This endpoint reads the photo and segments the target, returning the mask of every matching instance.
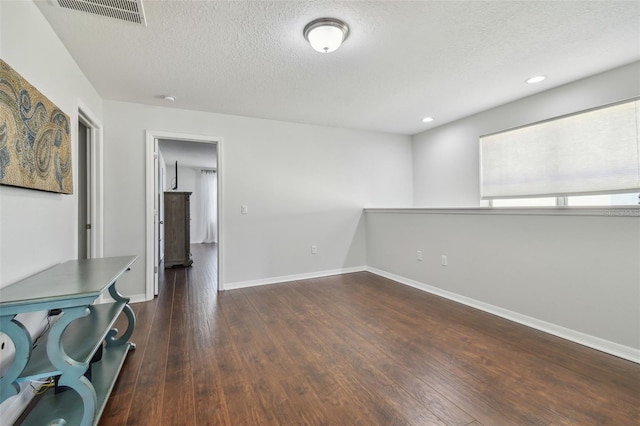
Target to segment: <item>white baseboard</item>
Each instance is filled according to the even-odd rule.
[[[357,267],[344,268],[292,275],[282,276],[256,280],[244,281],[228,283],[224,283],[224,290],[228,290],[244,288],[265,285],[281,283],[309,279],[326,277],[336,275],[358,272],[362,272],[368,269],[364,266]]]
[[[115,302],[115,301],[110,295],[108,292],[105,292],[97,299],[96,304],[111,303]],[[144,302],[148,301],[145,294],[136,294],[138,295],[127,296],[130,300],[129,304],[133,303],[137,303]]]
[[[148,301],[145,294],[138,294],[136,295],[128,296],[130,299],[130,303],[138,303]]]
[[[375,274],[418,289],[495,315],[573,342],[634,362],[640,364],[640,350],[603,339],[518,313],[473,299],[404,277],[368,266],[366,270]]]

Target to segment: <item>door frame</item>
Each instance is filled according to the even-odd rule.
[[[154,268],[155,264],[158,224],[158,213],[154,207],[154,201],[157,197],[155,190],[158,184],[158,175],[156,166],[157,160],[157,153],[156,149],[158,139],[165,139],[180,140],[188,142],[215,143],[217,148],[217,231],[218,239],[217,262],[217,281],[216,286],[218,291],[223,291],[223,270],[222,266],[224,239],[223,228],[223,209],[221,208],[223,187],[223,143],[221,137],[154,130],[145,130],[146,149],[145,160],[146,166],[145,223],[146,227],[145,292],[146,300],[151,300],[155,297],[154,290],[158,275]]]
[[[91,258],[92,231],[91,226],[91,218],[93,206],[91,202],[91,184],[92,186],[91,165],[92,161],[91,136],[90,128],[86,126],[85,122],[79,115],[78,120],[77,146],[78,160],[76,169],[77,171],[77,184],[74,191],[77,192],[78,206],[78,243],[77,258],[80,259]]]
[[[88,202],[89,206],[89,219],[91,226],[91,234],[90,243],[88,246],[88,258],[99,258],[104,256],[104,196],[103,167],[103,128],[102,124],[95,114],[79,99],[77,100],[78,121],[85,125],[88,129],[89,133],[87,142],[91,145],[90,150],[88,169],[90,187],[88,188],[89,196]]]

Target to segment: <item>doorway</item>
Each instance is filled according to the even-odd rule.
[[[200,188],[195,186],[194,179],[189,179],[189,173],[199,173],[201,169],[212,169],[208,166],[200,167],[201,161],[210,154],[201,154],[213,148],[215,154],[217,182],[215,190],[217,245],[213,259],[206,260],[213,262],[217,272],[214,286],[218,291],[222,290],[222,274],[221,265],[223,241],[222,210],[220,205],[222,189],[222,140],[218,137],[173,133],[160,131],[146,131],[146,145],[147,149],[146,162],[147,167],[146,180],[147,195],[146,200],[146,299],[151,300],[158,292],[158,274],[161,272],[164,242],[162,236],[162,229],[164,220],[163,196],[165,191],[175,191],[192,192],[196,198]]]
[[[78,138],[77,148],[78,152],[77,163],[77,184],[75,190],[77,197],[77,255],[78,259],[103,257],[103,205],[102,128],[102,124],[90,110],[79,101],[77,134]]]
[[[78,122],[78,177],[77,181],[78,205],[78,248],[77,259],[87,259],[91,257],[90,249],[91,245],[91,185],[91,147],[90,134],[89,129],[80,119]]]

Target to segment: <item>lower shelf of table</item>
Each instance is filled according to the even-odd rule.
[[[84,410],[84,406],[81,398],[74,390],[70,389],[61,393],[55,394],[53,390],[49,390],[41,397],[21,425],[47,425],[51,424],[80,425]],[[104,348],[102,359],[92,365],[92,381],[97,397],[96,415],[92,425],[97,425],[127,355],[133,345],[129,343],[118,346]],[[54,421],[57,419],[64,419],[65,423]]]

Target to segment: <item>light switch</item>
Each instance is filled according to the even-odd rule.
[[[241,214],[243,215],[247,215],[248,213],[248,206],[246,205],[241,205]]]

